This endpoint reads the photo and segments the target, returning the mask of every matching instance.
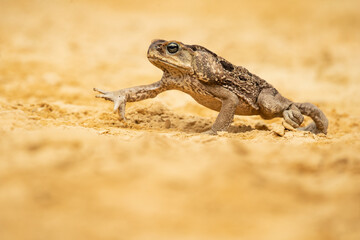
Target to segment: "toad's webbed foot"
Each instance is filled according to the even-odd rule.
[[[103,98],[106,100],[114,102],[114,106],[113,111],[118,113],[121,119],[126,120],[125,115],[125,110],[127,98],[127,94],[121,90],[117,91],[110,92],[104,91],[100,89],[96,88],[92,89],[97,92],[101,93],[101,94],[94,96],[98,98]]]

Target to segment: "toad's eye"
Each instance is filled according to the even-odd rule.
[[[167,51],[172,54],[176,53],[179,49],[179,45],[176,43],[172,42],[168,44],[167,47]]]

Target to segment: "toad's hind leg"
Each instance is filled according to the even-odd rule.
[[[204,133],[212,134],[216,134],[218,130],[219,131],[223,131],[227,129],[230,125],[232,122],[234,117],[235,111],[239,103],[239,100],[236,94],[220,86],[211,85],[207,85],[206,87],[207,91],[211,93],[212,95],[221,100],[222,103],[220,111],[215,121],[215,122],[209,131],[208,131]]]
[[[303,122],[304,118],[299,109],[295,106],[293,102],[285,98],[280,94],[279,94],[277,90],[273,88],[268,88],[261,91],[258,98],[257,102],[259,106],[260,110],[260,115],[265,119],[271,119],[277,117],[283,117],[285,121],[295,128],[298,128],[301,124]]]
[[[327,134],[327,130],[328,128],[329,122],[327,118],[323,112],[316,106],[314,104],[308,103],[295,103],[296,107],[300,109],[301,113],[307,116],[311,117],[314,122],[311,123],[307,126],[303,128],[299,128],[299,130],[308,131],[312,132],[316,134],[321,133]]]
[[[312,132],[316,134],[321,133],[327,134],[328,120],[323,112],[319,108],[314,105],[310,103],[295,103],[285,98],[278,93],[276,89],[272,88],[268,88],[261,91],[258,98],[257,102],[259,106],[260,110],[260,115],[265,119],[269,119],[277,117],[283,117],[287,123],[288,123],[293,127],[299,130],[308,131]],[[303,128],[299,128],[304,119],[303,114],[307,116],[311,117],[314,122]]]

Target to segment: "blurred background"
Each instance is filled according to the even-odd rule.
[[[360,2],[356,0],[270,1],[184,1],[40,0],[0,0],[0,239],[207,239],[307,239],[360,239],[360,133],[360,83]],[[121,122],[111,110],[111,103],[94,98],[93,87],[114,90],[158,81],[163,73],[147,61],[146,53],[152,39],[178,40],[188,44],[202,45],[235,64],[243,66],[271,83],[285,96],[299,102],[311,102],[319,106],[330,119],[329,135],[323,136],[283,130],[281,119],[263,120],[258,117],[236,117],[231,132],[214,136],[198,134],[212,125],[217,113],[202,107],[184,93],[173,91],[163,93],[154,99],[127,105],[127,122]]]

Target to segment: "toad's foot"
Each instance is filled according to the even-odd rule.
[[[304,120],[304,118],[300,111],[296,106],[292,104],[287,110],[283,111],[283,117],[286,122],[292,126],[292,127],[297,128],[301,125]]]
[[[114,106],[113,110],[114,112],[118,112],[119,115],[122,120],[126,120],[125,115],[125,109],[126,105],[127,97],[126,93],[120,90],[118,91],[108,92],[97,88],[93,88],[94,91],[101,93],[101,94],[94,96],[98,98],[103,98],[106,100],[114,102]]]

